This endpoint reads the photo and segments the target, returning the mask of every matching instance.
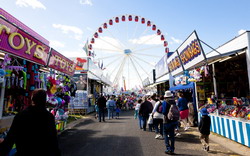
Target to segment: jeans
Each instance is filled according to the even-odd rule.
[[[108,119],[110,119],[112,117],[113,118],[114,109],[115,108],[112,107],[108,108]]]
[[[175,145],[175,128],[177,127],[178,123],[177,121],[173,121],[175,122],[165,123],[164,124],[164,134],[166,149],[166,151],[170,151],[174,152],[175,148],[174,143]]]
[[[138,120],[139,128],[142,129],[143,129],[143,117],[139,115],[138,116]]]
[[[138,110],[135,110],[134,113],[134,119],[137,119],[138,115]]]
[[[99,122],[101,122],[101,119],[102,117],[104,122],[105,120],[105,109],[103,108],[99,108]]]
[[[148,121],[149,115],[146,116],[144,116],[142,117],[143,123],[143,127],[144,131],[146,131],[147,119]]]
[[[154,119],[153,123],[154,123],[155,130],[156,134],[161,133],[159,134],[163,135],[163,119]],[[160,130],[159,128],[160,125]]]

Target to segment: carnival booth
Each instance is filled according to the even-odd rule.
[[[63,101],[63,98],[67,96],[69,100],[69,94],[65,96],[63,94],[69,91],[66,89],[69,82],[67,77],[74,74],[75,64],[48,46],[49,42],[19,21],[0,8],[1,17],[0,15],[0,26],[1,30],[0,37],[1,38],[0,43],[1,67],[0,71],[1,77],[1,89],[0,112],[0,127],[1,133],[7,131],[11,124],[15,114],[29,106],[31,103],[30,99],[33,90],[37,88],[42,88],[48,92],[48,103],[52,104],[47,109],[52,109],[59,106],[57,104],[61,103],[60,110],[64,109],[63,104],[67,103],[67,100]],[[60,126],[61,115],[66,115],[61,113],[59,113],[57,109],[54,114],[56,118],[57,127],[58,131],[62,130],[64,126]],[[59,100],[59,92],[61,97]],[[65,121],[66,118],[62,119]]]
[[[212,70],[213,80],[213,92],[212,96],[205,94],[206,102],[201,108],[206,107],[208,111],[211,118],[212,125],[211,126],[211,131],[218,134],[247,146],[250,147],[250,107],[249,105],[250,101],[249,78],[250,72],[249,47],[250,43],[249,39],[250,33],[248,31],[235,38],[224,44],[215,50],[207,53],[208,63],[209,61],[209,66]]]

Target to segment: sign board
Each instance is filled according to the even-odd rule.
[[[169,72],[171,72],[172,76],[176,75],[182,72],[183,70],[182,66],[181,61],[177,52],[176,50],[167,60],[167,65],[169,69]]]
[[[168,70],[167,63],[167,55],[168,54],[164,55],[156,65],[155,68],[156,79],[157,79],[162,76],[169,72]]]
[[[53,49],[51,49],[50,56],[48,63],[48,67],[56,70],[66,74],[72,76],[74,75],[75,69],[76,64],[71,60],[67,58],[55,50]]]
[[[77,90],[83,90],[87,91],[88,81],[88,75],[86,74],[75,74],[73,77],[74,80],[77,86]]]
[[[20,29],[16,26],[13,25],[4,19],[0,17],[0,50],[11,54],[28,60],[36,63],[42,65],[46,65],[47,63],[48,56],[49,50],[49,46],[46,45],[32,36]]]
[[[197,35],[195,31],[182,43],[182,45],[176,50],[179,52],[180,58],[185,70],[186,70],[204,60],[205,60],[204,53],[203,51]]]

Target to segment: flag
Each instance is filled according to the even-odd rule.
[[[83,49],[86,53],[87,56],[89,56],[88,41],[88,39],[83,48]]]

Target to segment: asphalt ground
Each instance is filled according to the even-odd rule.
[[[106,117],[106,122],[100,122],[94,118],[94,114],[87,115],[86,117],[68,124],[66,130],[59,135],[59,145],[63,156],[161,156],[165,155],[165,147],[164,140],[159,140],[155,139],[155,132],[143,131],[138,128],[138,120],[133,118],[133,110],[130,111],[122,111],[119,119],[115,119],[108,120]],[[182,135],[176,138],[175,148],[175,155],[192,156],[215,155],[226,156],[249,155],[250,151],[249,148],[222,137],[211,134],[210,137],[210,151],[206,152],[202,150],[202,146],[199,139],[199,132],[197,131],[197,127],[192,127],[187,131],[180,130]]]

